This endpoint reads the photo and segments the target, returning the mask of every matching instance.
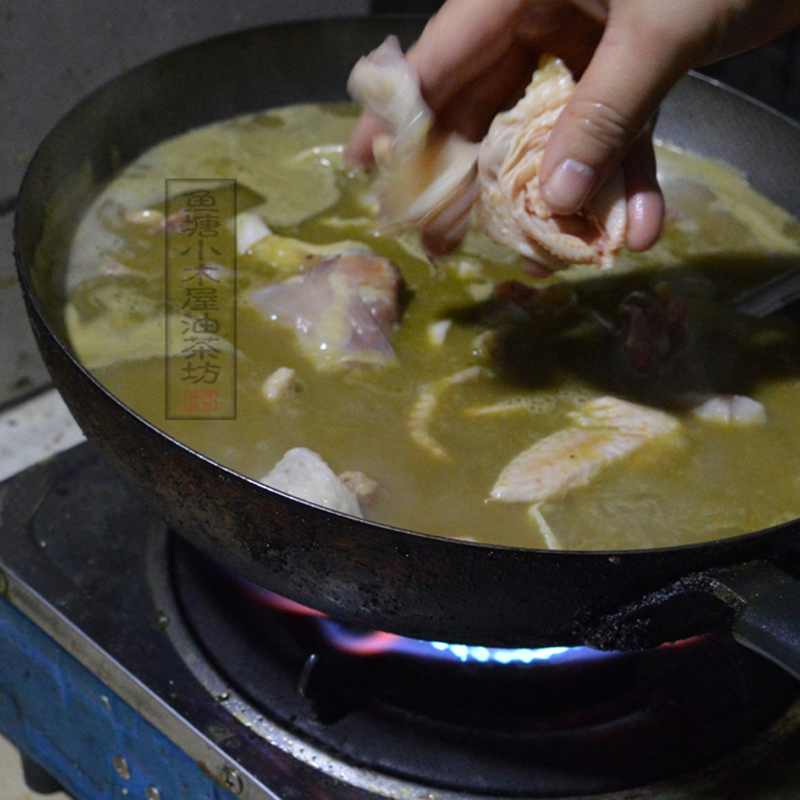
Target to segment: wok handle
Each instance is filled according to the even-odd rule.
[[[769,561],[750,561],[731,566],[688,575],[678,581],[635,602],[606,617],[585,642],[600,649],[640,650],[711,631],[723,626],[731,628],[734,639],[744,646],[771,660],[795,677],[800,680],[800,582]]]
[[[735,640],[744,646],[768,658],[800,680],[800,582],[785,573],[771,562],[757,561],[730,568],[717,570],[707,573],[708,589],[734,611],[732,630]]]

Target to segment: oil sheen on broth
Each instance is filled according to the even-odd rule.
[[[369,176],[347,173],[341,155],[357,113],[351,106],[294,106],[226,121],[161,144],[125,169],[100,196],[78,229],[71,249],[65,322],[74,350],[100,381],[132,409],[190,447],[249,477],[261,480],[290,448],[305,447],[319,454],[336,474],[356,470],[378,484],[362,511],[369,518],[417,531],[502,545],[594,550],[670,546],[747,533],[800,516],[800,343],[794,319],[788,313],[757,320],[733,313],[731,303],[740,293],[795,265],[800,257],[800,230],[791,217],[756,194],[734,170],[660,147],[659,170],[669,209],[665,236],[651,252],[622,255],[613,271],[572,267],[545,280],[528,277],[518,257],[472,230],[460,250],[432,266],[411,231],[385,231],[376,220]],[[237,420],[165,420],[165,321],[182,315],[176,296],[165,302],[164,179],[236,178],[239,232],[261,219],[271,234],[247,245],[236,261],[237,337],[216,355],[223,367],[237,359]],[[293,326],[274,322],[257,299],[267,286],[312,272],[338,249],[358,253],[359,247],[390,260],[402,274],[397,322],[388,337],[396,358],[329,366]],[[607,396],[668,414],[676,429],[603,464],[578,484],[535,502],[491,500],[490,492],[505,466],[536,442],[575,426],[591,402]],[[743,421],[699,417],[698,408],[729,403],[731,395],[750,399],[759,412]],[[264,382],[283,367],[295,371],[290,390],[273,401],[265,397]],[[227,253],[238,247],[230,220],[222,221],[213,246]],[[218,274],[219,305],[234,304],[234,273]]]

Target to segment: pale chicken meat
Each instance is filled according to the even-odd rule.
[[[490,499],[507,502],[537,502],[560,497],[572,489],[587,485],[605,466],[626,456],[648,443],[673,439],[680,430],[680,423],[675,417],[663,412],[611,397],[603,397],[585,404],[579,410],[571,414],[574,424],[540,440],[514,458],[502,471],[490,493]]]
[[[301,350],[320,369],[346,368],[358,364],[386,366],[396,363],[396,357],[389,338],[399,317],[398,295],[402,285],[402,277],[396,265],[388,259],[366,251],[354,252],[348,251],[326,259],[310,270],[252,292],[249,298],[265,317],[296,332]]]
[[[483,377],[490,375],[488,371],[478,366],[474,365],[451,375],[423,385],[420,389],[411,411],[409,421],[409,428],[412,440],[423,449],[438,459],[445,459],[450,458],[448,452],[433,436],[430,429],[444,393],[452,387],[478,380]]]
[[[340,511],[358,517],[363,517],[357,495],[335,474],[321,456],[307,448],[299,447],[288,451],[268,474],[260,481],[266,485],[296,497],[336,511]]]
[[[478,162],[480,192],[477,208],[481,226],[490,238],[518,252],[535,263],[553,269],[570,263],[593,264],[606,268],[613,266],[616,253],[624,245],[627,220],[624,178],[620,170],[606,183],[579,214],[564,216],[554,214],[542,199],[539,181],[539,174],[546,144],[558,118],[573,93],[575,85],[569,69],[558,58],[543,57],[524,96],[513,109],[497,115],[481,145]]]
[[[444,134],[433,128],[433,114],[422,97],[416,72],[405,58],[396,37],[389,37],[380,47],[356,63],[349,78],[348,89],[353,98],[373,111],[387,123],[392,133],[377,136],[372,144],[375,158],[381,170],[378,186],[381,216],[387,224],[410,224],[416,227],[431,251],[440,252],[457,245],[466,233],[472,206],[477,196],[476,165],[478,146],[455,134]]]
[[[347,84],[352,96],[384,119],[392,133],[377,136],[372,146],[380,172],[378,187],[382,216],[386,222],[412,224],[420,231],[423,241],[435,255],[457,247],[468,230],[471,208],[476,204],[481,227],[491,239],[514,250],[545,273],[574,263],[593,264],[608,269],[625,240],[627,220],[624,178],[620,169],[596,194],[579,214],[555,215],[540,197],[539,173],[547,139],[576,86],[570,71],[559,59],[544,56],[523,98],[510,110],[497,115],[481,145],[473,145],[456,134],[444,135],[433,126],[433,113],[422,98],[415,70],[405,59],[396,38],[390,37],[376,51],[358,61]]]

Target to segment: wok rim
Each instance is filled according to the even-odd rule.
[[[59,187],[45,173],[51,146],[57,155],[59,136],[111,88],[133,79],[132,88],[157,84],[158,111],[170,94],[159,82],[158,66],[214,44],[217,63],[228,42],[250,36],[280,45],[288,30],[322,38],[326,46],[373,35],[377,23],[403,22],[405,33],[426,18],[371,18],[355,17],[267,25],[226,34],[166,52],[104,83],[64,115],[42,141],[23,178],[14,224],[15,257],[31,324],[52,379],[83,429],[103,458],[177,533],[211,557],[257,584],[344,621],[411,637],[499,647],[534,647],[585,644],[602,649],[638,649],[649,644],[636,632],[649,623],[639,615],[609,630],[607,623],[618,613],[681,584],[680,592],[692,596],[704,577],[721,567],[737,568],[754,561],[771,561],[800,576],[800,518],[756,531],[690,544],[623,550],[550,550],[473,542],[412,531],[339,513],[280,492],[221,465],[170,436],[134,412],[91,375],[63,341],[34,288],[43,214]],[[702,606],[681,615],[679,636],[669,629],[670,642],[724,623],[724,615]],[[224,498],[223,506],[195,491],[190,512],[181,491],[186,488],[185,473],[197,479],[201,489],[210,486]],[[725,95],[732,90],[704,76],[690,75],[695,94],[703,100],[709,86]],[[122,433],[77,406],[88,398],[96,408],[114,418]],[[107,183],[94,180],[90,197],[81,197],[81,214]],[[129,117],[111,101],[113,132]],[[127,164],[165,136],[135,145]],[[267,520],[242,511],[249,504],[270,515]],[[108,144],[108,137],[87,146],[85,156]],[[148,98],[136,94],[139,119]],[[216,104],[213,118],[189,127],[225,118]],[[162,462],[155,480],[149,459]],[[78,163],[72,158],[66,177],[73,176]],[[236,113],[251,111],[249,96]],[[59,285],[48,274],[42,288]],[[293,102],[329,102],[317,99],[299,98]],[[135,82],[151,69],[148,80]],[[100,436],[90,435],[84,421]],[[73,219],[65,229],[74,233]],[[800,216],[792,199],[792,214]],[[35,186],[41,176],[44,188]]]
[[[30,271],[35,265],[26,265],[19,244],[26,195],[35,180],[47,150],[73,120],[78,118],[100,97],[132,75],[146,71],[155,63],[167,58],[180,58],[182,53],[238,36],[266,29],[302,28],[358,22],[364,17],[352,16],[275,23],[228,32],[161,53],[103,82],[61,116],[37,146],[20,183],[13,227],[14,256],[17,268],[17,275],[27,301],[33,306],[40,321],[65,355],[90,383],[138,423],[186,453],[225,473],[236,480],[244,481],[257,489],[283,498],[293,503],[352,521],[361,527],[366,526],[389,533],[436,541],[448,546],[463,546],[486,551],[507,551],[519,554],[533,552],[555,556],[580,557],[594,556],[606,558],[655,556],[664,554],[695,553],[730,542],[747,543],[774,535],[800,524],[800,517],[772,526],[729,536],[685,544],[646,548],[588,550],[580,549],[559,550],[478,542],[408,529],[382,522],[358,518],[293,496],[264,484],[212,459],[175,438],[136,412],[108,389],[85,367],[58,333],[43,308],[30,278]],[[756,106],[800,132],[800,123],[757,99],[714,78],[690,71],[681,81],[698,81]],[[393,21],[424,21],[427,15],[380,14],[379,19]],[[220,121],[231,117],[219,117]]]

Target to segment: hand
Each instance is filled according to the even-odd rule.
[[[548,141],[540,174],[543,197],[555,213],[576,213],[621,163],[626,174],[628,214],[627,243],[630,250],[646,250],[656,241],[662,228],[664,207],[658,184],[649,124],[663,98],[681,76],[694,67],[701,66],[764,43],[800,25],[800,4],[794,0],[601,0],[448,0],[408,53],[408,60],[416,67],[425,99],[434,111],[439,127],[458,131],[478,142],[497,112],[513,104],[526,87],[541,52],[560,56],[579,79],[574,95],[560,117]],[[349,161],[366,165],[371,161],[371,140],[382,124],[370,113],[363,114],[348,148]]]

